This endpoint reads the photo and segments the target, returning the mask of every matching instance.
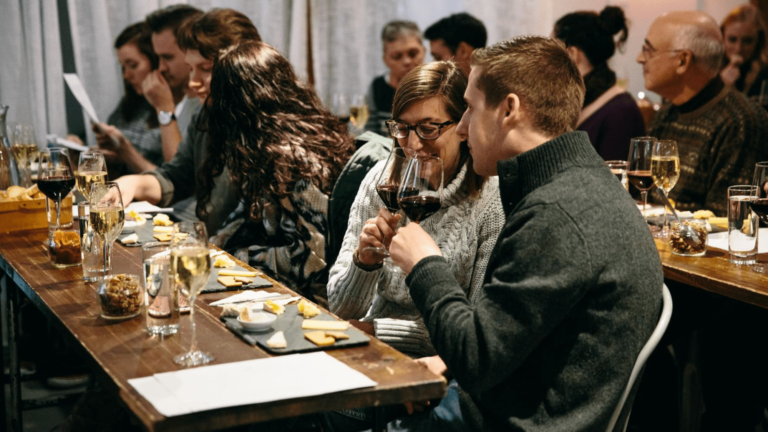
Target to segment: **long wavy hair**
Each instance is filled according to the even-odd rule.
[[[119,49],[125,45],[132,44],[136,46],[140,53],[149,59],[151,70],[157,69],[159,61],[153,49],[150,32],[143,22],[139,22],[126,27],[117,37],[114,44],[114,49]],[[123,80],[124,88],[124,95],[118,106],[121,118],[125,121],[131,121],[144,104],[148,104],[143,95],[138,94],[131,84],[127,80]],[[147,125],[150,129],[159,127],[157,116],[151,114],[147,119]]]
[[[203,217],[214,186],[214,178],[222,173],[224,166],[228,166],[230,177],[240,196],[250,207],[250,219],[261,222],[264,199],[271,198],[276,201],[289,196],[298,181],[307,181],[329,195],[338,176],[354,150],[353,141],[347,130],[347,126],[325,109],[313,89],[298,80],[290,63],[276,49],[262,42],[248,41],[224,50],[215,63],[212,74],[208,125],[209,129],[208,156],[199,174],[202,192],[198,198],[198,212]]]

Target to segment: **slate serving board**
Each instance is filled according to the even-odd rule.
[[[210,276],[206,285],[201,292],[202,293],[233,291],[249,289],[255,289],[271,287],[274,285],[271,282],[263,278],[257,276],[253,278],[254,280],[251,284],[233,287],[226,287],[218,282],[217,279],[219,276],[219,271],[223,270],[236,271],[252,271],[236,265],[234,268],[213,268]],[[215,257],[211,259],[215,261]]]
[[[250,345],[257,345],[273,354],[285,354],[316,351],[363,345],[368,344],[371,339],[365,333],[351,326],[344,332],[351,337],[346,340],[337,340],[332,346],[321,347],[316,345],[305,338],[303,334],[314,330],[302,330],[301,325],[305,318],[298,313],[297,305],[287,305],[285,313],[278,316],[272,327],[262,332],[246,331],[242,328],[235,317],[222,317],[221,320],[226,324],[227,328]],[[265,342],[277,331],[283,331],[287,342],[287,348],[279,349],[268,347]],[[323,312],[312,319],[319,320],[337,321],[337,319]]]
[[[118,241],[119,241],[135,232],[138,235],[139,239],[136,243],[128,244],[121,244],[127,247],[140,247],[149,242],[157,242],[158,240],[153,237],[153,225],[151,220],[149,220],[145,223],[134,227],[124,228],[120,235],[118,237]]]

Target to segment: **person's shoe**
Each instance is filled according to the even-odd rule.
[[[62,389],[83,386],[88,383],[89,376],[84,374],[82,375],[73,375],[65,376],[53,377],[46,379],[46,383],[49,387]]]

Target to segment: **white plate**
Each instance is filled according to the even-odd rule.
[[[276,315],[270,313],[260,312],[251,314],[252,322],[242,321],[238,315],[237,321],[245,330],[250,331],[261,331],[270,328],[276,319]]]

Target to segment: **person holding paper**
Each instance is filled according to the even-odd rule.
[[[170,161],[176,153],[180,142],[185,136],[193,115],[199,110],[200,105],[188,86],[190,69],[184,61],[184,52],[178,47],[175,34],[183,23],[202,14],[201,10],[185,5],[175,5],[150,13],[143,25],[143,29],[151,40],[151,48],[159,60],[153,69],[144,74],[136,90],[146,98],[155,123],[159,153],[151,158],[146,156],[142,150],[141,143],[136,141],[131,133],[126,133],[126,128],[114,123],[111,116],[108,123],[116,128],[101,124],[94,127],[99,145],[108,155],[112,154],[113,158],[127,164],[129,173],[138,173],[153,169],[165,162]],[[180,207],[173,207],[179,212],[183,213],[180,218],[186,220],[194,220],[194,202],[190,200]]]
[[[206,144],[208,140],[207,126],[208,122],[205,111],[201,110],[193,118],[187,132],[187,137],[180,143],[178,151],[172,160],[153,170],[140,175],[125,176],[117,180],[120,187],[125,205],[134,200],[144,200],[163,207],[190,198],[194,199],[200,186],[197,172],[207,157]],[[185,61],[190,68],[189,87],[195,91],[200,102],[205,104],[209,91],[213,65],[222,49],[247,41],[261,41],[258,31],[246,15],[231,9],[213,9],[208,12],[186,22],[176,33],[179,46],[185,53]],[[215,186],[204,216],[209,234],[214,236],[223,221],[238,205],[237,192],[230,181],[226,168],[215,180]],[[193,217],[201,213],[194,213],[194,205],[191,209]],[[176,206],[174,215],[180,218]]]

